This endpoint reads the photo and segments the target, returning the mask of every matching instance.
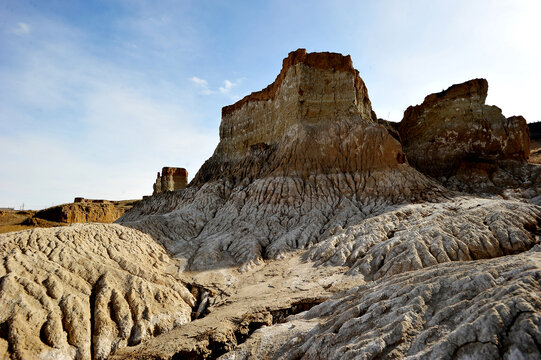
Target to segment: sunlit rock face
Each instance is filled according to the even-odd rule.
[[[485,105],[489,83],[484,79],[474,79],[461,84],[451,86],[447,90],[427,96],[421,105],[408,107],[398,128],[403,146],[410,164],[425,173],[435,177],[448,177],[456,174],[466,162],[466,167],[475,167],[475,163],[492,163],[503,160],[525,161],[528,157],[530,144],[528,127],[524,118],[520,116],[505,117],[497,106]]]
[[[366,87],[353,65],[350,57],[335,53],[307,53],[303,48],[291,53],[283,61],[282,70],[273,83],[261,91],[252,93],[236,103],[222,108],[222,122],[220,128],[220,145],[216,151],[224,155],[241,155],[249,151],[251,146],[261,143],[271,144],[279,141],[290,127],[295,124],[314,125],[334,120],[338,117],[359,114],[365,119],[372,119],[372,110]]]
[[[213,155],[205,164],[196,176],[193,184],[201,185],[211,180],[226,178],[242,180],[243,177],[260,178],[270,175],[292,175],[305,177],[312,174],[347,173],[379,168],[394,167],[405,162],[400,144],[381,126],[376,123],[366,87],[353,65],[350,57],[335,53],[307,53],[303,48],[289,54],[283,62],[283,68],[275,81],[265,89],[251,94],[234,104],[223,108],[220,129],[220,142]]]
[[[162,173],[158,172],[156,180],[153,186],[153,195],[155,195],[167,191],[174,191],[184,189],[187,185],[188,181],[188,174],[187,170],[183,168],[169,167],[162,167]]]
[[[188,269],[197,269],[257,263],[263,259],[277,258],[292,250],[305,248],[317,242],[334,229],[383,211],[389,205],[424,199],[432,200],[445,195],[445,190],[406,164],[401,145],[384,127],[376,122],[365,85],[352,65],[350,57],[334,53],[307,53],[302,49],[291,53],[284,61],[282,70],[273,84],[223,109],[219,143],[213,155],[201,168],[188,188],[181,192],[148,200],[118,221],[150,233],[178,257],[186,259]]]

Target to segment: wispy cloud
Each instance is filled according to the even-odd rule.
[[[235,84],[228,80],[224,80],[224,86],[220,87],[219,86],[219,91],[224,94],[228,94],[231,90],[236,84]]]
[[[217,90],[212,90],[209,86],[207,80],[200,78],[196,76],[190,77],[190,81],[196,85],[201,91],[200,93],[204,95],[208,95],[217,94],[226,95],[228,99],[232,100],[236,100],[241,97],[236,94],[232,94],[231,91],[240,84],[241,84],[244,78],[240,78],[233,82],[227,79],[223,81],[223,86],[219,86]]]
[[[32,29],[31,29],[30,25],[27,24],[23,22],[19,22],[16,26],[11,29],[11,33],[18,35],[25,35],[30,33]]]
[[[206,80],[199,78],[195,76],[193,76],[190,80],[197,85],[203,87],[208,87],[208,82]]]
[[[208,82],[204,79],[194,76],[193,77],[189,79],[199,88],[201,89],[201,94],[206,95],[210,95],[215,93],[214,91],[210,90],[208,86]]]
[[[57,203],[72,201],[74,196],[85,196],[91,198],[139,198],[143,195],[151,193],[155,172],[164,166],[179,166],[187,168],[192,177],[206,158],[210,156],[218,141],[217,129],[206,125],[200,120],[205,111],[197,112],[191,108],[190,91],[147,73],[141,68],[125,66],[114,57],[95,56],[94,49],[79,29],[57,20],[35,17],[29,23],[40,29],[39,33],[34,31],[32,44],[17,42],[2,44],[1,49],[18,61],[9,66],[0,66],[0,152],[8,156],[0,171],[0,206],[18,207],[24,202],[26,208],[41,208]],[[21,34],[32,32],[31,25],[19,23],[15,29]]]

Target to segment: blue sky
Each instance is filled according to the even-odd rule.
[[[541,120],[541,111],[537,103],[541,81],[539,40],[541,29],[537,18],[541,12],[539,1],[485,1],[481,0],[457,1],[170,1],[45,1],[3,0],[0,6],[0,207],[36,209],[72,201],[75,196],[112,199],[133,199],[151,193],[156,172],[164,166],[186,167],[192,177],[217,146],[221,108],[251,92],[262,89],[274,80],[287,53],[301,47],[311,51],[331,51],[349,54],[367,85],[373,106],[379,116],[398,122],[407,106],[421,103],[425,95],[476,77],[486,77],[490,83],[487,103],[499,106],[506,116],[522,114],[529,122]]]

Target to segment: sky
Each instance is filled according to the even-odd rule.
[[[501,108],[505,116],[522,115],[530,122],[541,120],[541,107],[537,105],[541,75],[541,26],[538,18],[541,13],[541,2],[534,0],[468,0],[440,1],[430,0],[318,1],[247,1],[47,0],[1,0],[0,8],[0,207],[38,209],[72,201],[75,196],[96,199],[135,199],[151,194],[156,172],[165,166],[184,167],[192,178],[205,160],[211,156],[219,140],[218,133],[222,107],[270,84],[280,71],[282,60],[289,52],[300,48],[349,54],[367,86],[372,105],[379,117],[399,122],[407,106],[421,103],[426,95],[473,78],[484,77],[490,82],[487,103]]]

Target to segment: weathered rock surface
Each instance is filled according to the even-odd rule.
[[[367,279],[374,280],[391,275],[419,269],[450,261],[468,261],[492,258],[524,252],[540,242],[539,237],[541,233],[541,209],[533,206],[525,206],[515,201],[478,199],[465,197],[434,204],[419,204],[403,206],[380,215],[350,226],[321,242],[308,251],[307,256],[318,264],[327,263],[341,266],[345,265],[351,267],[350,273],[361,272]]]
[[[255,93],[224,109],[219,143],[212,157],[206,161],[186,190],[146,199],[117,222],[148,232],[177,257],[185,259],[188,270],[257,263],[264,259],[276,259],[288,251],[305,248],[325,237],[336,227],[343,227],[384,211],[390,205],[412,201],[435,200],[449,195],[447,191],[407,165],[399,142],[376,122],[364,84],[352,66],[350,57],[331,53],[308,53],[298,49],[284,60],[284,67],[275,82],[261,92]]]
[[[175,276],[177,268],[162,247],[147,235],[135,230],[112,224],[108,225],[74,225],[67,227],[29,230],[0,235],[0,252],[3,256],[0,268],[0,355],[19,359],[48,358],[77,359],[105,359],[113,351],[124,346],[137,344],[144,339],[167,331],[189,321],[194,298]]]
[[[174,191],[184,189],[187,185],[188,174],[187,170],[183,168],[167,167],[163,167],[161,174],[159,171],[157,174],[157,178],[153,186],[153,195],[159,194],[159,193],[167,191]]]
[[[448,177],[455,174],[465,160],[469,163],[484,162],[492,163],[499,160],[508,160],[525,161],[529,155],[529,132],[524,118],[520,116],[504,117],[499,107],[485,105],[488,88],[488,82],[484,79],[475,79],[451,87],[444,91],[427,96],[421,105],[411,106],[405,111],[403,119],[398,127],[402,143],[410,164],[421,171],[434,177]]]
[[[541,247],[536,248],[522,255],[470,262],[441,264],[425,269],[389,277],[377,282],[371,282],[341,293],[304,313],[291,317],[284,323],[259,329],[243,344],[234,351],[222,356],[221,360],[262,359],[382,359],[537,359],[541,357]]]
[[[346,55],[297,51],[285,58],[283,69],[273,84],[224,109],[217,150],[184,190],[161,192],[138,203],[118,221],[122,225],[89,225],[0,235],[0,247],[4,266],[0,268],[0,353],[23,358],[38,355],[45,357],[135,359],[221,358],[225,359],[358,358],[539,358],[541,338],[541,208],[522,199],[535,197],[535,165],[523,166],[519,141],[512,136],[500,142],[498,127],[479,143],[483,164],[494,160],[500,170],[506,160],[517,164],[515,178],[532,181],[528,188],[502,190],[502,196],[467,195],[449,189],[408,165],[400,143],[403,139],[392,124],[376,119],[365,86]],[[453,87],[439,96],[426,97],[430,115],[441,104],[460,104],[463,98],[474,99],[471,112],[498,113],[484,104],[482,80],[465,87]],[[457,162],[467,173],[469,154]],[[534,190],[531,197],[518,192]]]
[[[140,359],[181,357],[214,358],[222,354],[224,359],[319,358],[338,358],[343,356],[352,358],[405,357],[453,358],[454,354],[476,356],[477,335],[467,324],[475,320],[475,331],[487,331],[495,340],[495,347],[514,356],[536,357],[535,342],[540,331],[541,303],[533,298],[541,299],[541,287],[539,283],[540,261],[541,208],[516,201],[474,198],[470,196],[455,198],[437,203],[424,203],[388,207],[381,215],[369,217],[329,232],[324,239],[303,253],[290,252],[282,255],[282,259],[259,265],[240,273],[231,269],[218,269],[194,274],[204,280],[200,285],[214,289],[207,316],[164,335],[151,339],[136,347],[121,349],[114,359],[133,358]],[[300,311],[307,310],[333,293],[342,291],[353,284],[367,284],[361,288],[338,294],[306,313],[300,314],[283,323],[283,315],[295,315],[299,304],[304,304]],[[502,303],[502,311],[509,307],[509,315],[500,324],[491,317],[490,307]],[[512,325],[514,319],[524,315],[518,303],[530,310],[520,324]],[[362,302],[366,313],[361,323],[355,310]],[[502,266],[489,266],[486,259],[501,259]],[[455,329],[454,323],[463,327],[456,335],[445,337]],[[426,304],[418,304],[417,294],[425,295]],[[346,329],[340,337],[333,337],[342,325]],[[490,277],[498,280],[487,290]],[[454,318],[449,322],[442,314]],[[499,274],[507,271],[502,281]],[[243,329],[251,326],[253,333]],[[505,332],[513,327],[512,335]]]

